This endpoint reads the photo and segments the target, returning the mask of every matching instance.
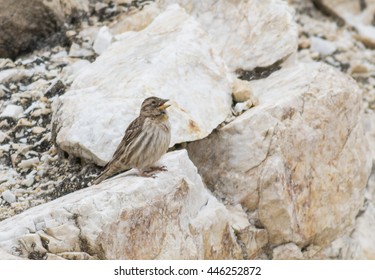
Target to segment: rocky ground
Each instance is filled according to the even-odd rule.
[[[98,36],[100,27],[110,25],[120,17],[140,10],[151,1],[132,1],[131,4],[118,5],[101,3],[91,6],[90,13],[81,25],[68,26],[66,32],[68,40],[66,44],[43,48],[21,57],[14,61],[7,59],[0,59],[0,139],[0,220],[3,220],[37,205],[42,204],[74,191],[87,187],[100,171],[101,167],[72,156],[61,150],[55,144],[55,132],[51,122],[52,118],[51,106],[55,99],[69,89],[75,75],[86,65],[94,61],[102,51],[102,46],[108,44],[105,33]],[[290,2],[296,12],[295,16],[299,29],[299,45],[298,58],[302,61],[322,61],[352,76],[362,88],[366,118],[370,119],[375,113],[375,50],[370,48],[355,38],[356,31],[349,25],[342,25],[333,15],[327,15],[315,7],[311,1],[303,0]],[[243,78],[251,79],[255,75],[250,73],[241,73]],[[371,124],[364,127],[371,133]]]
[[[46,202],[66,194],[85,187],[99,173],[100,169],[94,165],[83,163],[80,159],[70,157],[55,146],[52,136],[51,118],[52,116],[51,105],[56,96],[62,95],[72,82],[68,77],[73,73],[79,71],[79,68],[93,61],[97,55],[93,50],[93,38],[84,34],[92,27],[98,27],[107,24],[119,14],[142,8],[144,4],[134,1],[133,5],[119,6],[115,9],[112,4],[93,7],[91,16],[84,21],[81,27],[69,26],[73,28],[66,31],[71,41],[66,45],[45,48],[26,55],[14,61],[7,59],[0,59],[0,96],[1,107],[4,108],[0,116],[0,126],[1,130],[0,139],[1,170],[0,199],[0,221],[19,213],[29,208]]]

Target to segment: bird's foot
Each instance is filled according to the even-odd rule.
[[[162,171],[168,171],[166,166],[154,166],[150,167],[147,171],[147,172]]]
[[[147,171],[140,171],[139,174],[139,176],[143,177],[152,178],[156,178],[157,176],[151,172]]]
[[[146,170],[140,170],[139,172],[139,176],[146,177],[156,178],[157,177],[154,173],[158,171],[167,171],[167,170],[166,166],[154,166],[150,167]]]

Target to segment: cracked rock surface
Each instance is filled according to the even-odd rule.
[[[49,259],[59,257],[71,259],[230,259],[243,257],[237,239],[232,230],[232,225],[243,231],[249,231],[249,222],[243,218],[244,212],[240,210],[230,212],[205,188],[195,167],[189,159],[185,150],[168,153],[160,163],[168,165],[168,172],[158,174],[156,179],[151,178],[147,179],[125,174],[120,175],[97,186],[82,190],[28,210],[19,215],[0,222],[0,246],[20,257],[32,259]],[[242,218],[242,223],[235,223],[235,216]]]
[[[363,203],[365,186],[371,169],[371,160],[361,121],[362,104],[360,90],[354,81],[333,68],[320,63],[309,63],[286,67],[265,79],[251,82],[254,93],[259,100],[259,105],[246,112],[205,139],[188,144],[189,155],[198,168],[206,184],[221,197],[232,203],[238,203],[251,211],[256,211],[259,221],[268,231],[270,244],[275,245],[293,242],[303,248],[312,244],[323,246],[330,243],[346,229],[353,225],[357,214]]]

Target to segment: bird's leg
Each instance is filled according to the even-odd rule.
[[[157,176],[151,172],[147,171],[149,170],[145,171],[140,169],[138,169],[139,171],[138,175],[142,177],[147,177],[156,178]]]
[[[153,167],[149,167],[147,171],[147,172],[162,171],[168,171],[166,166],[151,166]]]

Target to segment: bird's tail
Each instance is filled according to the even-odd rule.
[[[104,172],[103,172],[98,176],[96,178],[93,182],[93,185],[96,185],[100,183],[109,177],[109,175],[107,173],[109,172],[105,172],[108,170],[104,170]]]
[[[107,174],[103,173],[98,176],[96,178],[93,182],[92,184],[94,185],[98,185],[99,184],[108,177],[105,175]]]
[[[129,170],[131,168],[122,168],[118,166],[115,164],[111,164],[111,162],[108,163],[108,164],[104,166],[104,169],[102,173],[93,181],[93,185],[96,185],[100,183],[108,178],[113,176],[121,172]]]

